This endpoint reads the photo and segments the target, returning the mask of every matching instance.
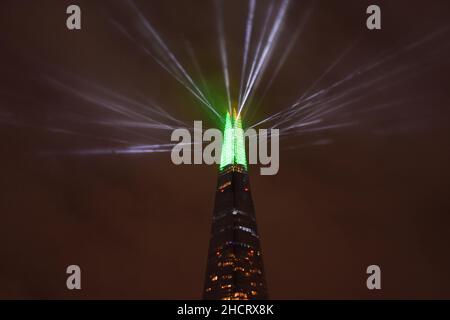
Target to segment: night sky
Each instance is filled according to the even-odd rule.
[[[142,37],[135,17],[125,1],[0,1],[0,147],[2,175],[0,181],[0,298],[30,298],[199,299],[202,292],[218,166],[172,164],[169,152],[136,154],[109,153],[93,155],[79,151],[124,148],[124,141],[132,145],[169,143],[171,131],[104,125],[100,123],[124,118],[73,93],[117,94],[134,101],[156,104],[191,127],[194,120],[204,120],[206,128],[222,126],[194,97],[139,46],[147,41]],[[448,1],[375,1],[382,9],[382,30],[370,31],[366,28],[366,7],[374,1],[290,1],[279,42],[243,121],[248,126],[292,105],[348,47],[352,50],[318,83],[312,92],[325,88],[363,66],[373,64],[394,53],[399,53],[368,73],[338,89],[343,91],[367,83],[354,103],[327,116],[328,124],[353,123],[349,126],[309,132],[292,131],[280,141],[280,170],[276,176],[261,176],[257,165],[250,166],[250,177],[270,298],[276,299],[353,298],[450,298],[450,181],[450,109],[450,36]],[[200,81],[186,48],[192,48],[218,110],[223,114],[225,93],[219,50],[214,1],[135,1],[139,9],[196,81]],[[240,82],[247,1],[227,0],[222,9],[230,68],[231,90],[236,97]],[[264,88],[308,9],[313,8],[287,59],[265,95]],[[82,8],[82,30],[70,32],[66,27],[66,6],[75,3]],[[69,291],[66,287],[66,266],[78,264],[82,271],[82,291]],[[366,268],[373,263],[381,267],[382,291],[366,289]],[[387,74],[399,67],[406,67],[402,75],[371,84],[370,80]],[[257,0],[258,31],[270,1]],[[138,40],[133,42],[117,29],[119,24]]]

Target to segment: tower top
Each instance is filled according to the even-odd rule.
[[[240,114],[238,113],[236,108],[233,107],[232,113],[233,115],[233,119],[235,120],[239,118],[240,118]]]
[[[242,165],[246,170],[247,168],[244,132],[242,128],[242,123],[240,115],[239,115],[234,107],[231,116],[229,112],[227,112],[224,131],[224,138],[222,148],[220,167],[220,170],[223,170],[226,166],[231,165]]]

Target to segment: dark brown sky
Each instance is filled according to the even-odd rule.
[[[108,113],[49,84],[48,77],[68,84],[79,91],[100,86],[136,100],[150,99],[183,121],[204,120],[213,125],[211,116],[178,83],[111,24],[111,18],[133,31],[137,25],[119,1],[76,1],[82,9],[82,31],[68,31],[65,26],[65,8],[74,1],[11,1],[0,2],[0,141],[2,176],[0,182],[0,298],[101,298],[196,299],[201,297],[217,173],[215,166],[173,165],[168,154],[80,156],[68,154],[79,149],[116,147],[115,143],[97,138],[136,139],[136,143],[168,142],[170,132],[139,131],[140,136],[96,126],[88,122],[110,118]],[[447,250],[450,242],[449,97],[449,30],[378,68],[360,81],[368,81],[399,66],[412,66],[411,71],[381,91],[369,85],[363,99],[344,112],[347,118],[358,123],[352,127],[313,134],[292,135],[281,141],[280,170],[277,176],[260,176],[258,167],[250,167],[252,190],[261,237],[270,298],[278,299],[333,298],[450,298],[450,257]],[[349,73],[449,25],[447,1],[376,1],[382,8],[382,31],[370,32],[365,27],[367,1],[321,1],[313,2],[314,11],[285,64],[253,118],[243,119],[252,124],[290,105],[352,42],[357,45],[317,88],[326,87]],[[138,6],[183,63],[189,64],[184,41],[190,41],[207,81],[219,96],[223,91],[213,1],[170,1],[137,1]],[[246,1],[226,1],[224,12],[232,87],[236,91],[239,81]],[[286,46],[309,3],[292,0],[279,45]],[[82,269],[82,292],[69,292],[65,286],[65,267],[77,263]],[[382,269],[382,291],[375,292],[365,289],[366,267],[377,263]],[[365,112],[368,107],[392,101],[402,101],[397,107]],[[256,1],[262,13],[269,1]],[[275,66],[282,54],[282,49],[272,56]],[[333,142],[325,145],[313,145],[318,141]],[[329,121],[341,121],[340,114]]]

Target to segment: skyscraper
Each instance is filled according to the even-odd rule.
[[[267,291],[263,267],[262,255],[247,170],[244,135],[240,118],[234,110],[233,115],[227,114],[224,135],[218,181],[217,185],[211,232],[204,289],[203,295],[204,299],[243,300],[252,299],[267,299]]]

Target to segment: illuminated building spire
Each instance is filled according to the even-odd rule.
[[[223,170],[227,165],[237,164],[242,165],[246,170],[247,168],[245,149],[245,143],[244,132],[242,126],[242,121],[240,117],[234,108],[232,117],[229,112],[227,112],[225,125],[224,132],[224,138],[222,148],[220,167],[220,170]]]

